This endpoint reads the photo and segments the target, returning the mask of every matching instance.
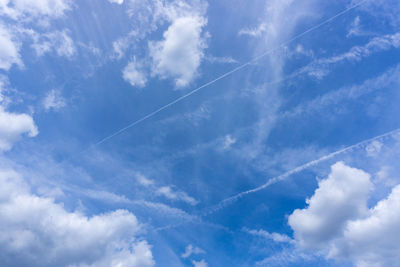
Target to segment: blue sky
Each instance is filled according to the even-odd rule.
[[[395,0],[344,0],[334,1],[302,0],[211,1],[201,0],[81,0],[2,0],[0,6],[0,266],[7,266],[395,266],[400,260],[400,168],[398,164],[400,143],[400,3]]]

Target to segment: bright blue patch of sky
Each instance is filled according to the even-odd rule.
[[[195,0],[186,2],[153,0],[145,1],[125,0],[120,4],[105,0],[72,2],[57,0],[68,8],[53,6],[51,11],[26,10],[18,6],[19,1],[1,4],[0,44],[5,52],[0,53],[2,111],[29,116],[40,133],[31,137],[26,137],[27,130],[0,130],[0,141],[10,145],[2,151],[2,169],[16,169],[31,187],[31,193],[46,199],[45,187],[64,193],[51,195],[53,203],[63,203],[66,212],[79,211],[89,217],[121,209],[135,215],[143,228],[136,238],[150,244],[151,257],[158,266],[340,266],[357,264],[366,259],[359,253],[328,257],[331,246],[308,249],[287,220],[296,209],[307,209],[306,199],[311,198],[331,172],[330,166],[339,161],[372,174],[374,189],[368,197],[368,209],[385,199],[398,182],[398,138],[395,133],[360,145],[301,169],[269,187],[222,204],[225,199],[262,185],[270,179],[323,156],[399,128],[400,75],[400,7],[398,1],[339,1],[328,3],[314,0],[300,1],[217,1]],[[274,51],[174,104],[132,127],[118,131],[165,105],[271,49]],[[7,37],[15,48],[20,64],[6,56]],[[181,257],[189,245],[200,249],[186,257]],[[0,263],[9,264],[10,255],[0,254]],[[312,28],[347,9],[345,13],[318,27]],[[287,241],[275,240],[270,234],[285,236]],[[19,13],[14,17],[5,11],[5,6]],[[6,113],[2,128],[10,129]],[[288,43],[293,38],[309,29],[313,30]]]

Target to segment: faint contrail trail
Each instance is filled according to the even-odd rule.
[[[257,192],[266,188],[280,181],[284,180],[293,174],[303,171],[303,170],[316,165],[319,163],[332,158],[338,155],[343,153],[348,152],[354,149],[359,148],[374,141],[376,141],[395,134],[400,132],[400,128],[381,135],[365,140],[337,151],[333,152],[318,159],[309,162],[270,179],[264,184],[260,186],[237,194],[231,197],[225,199],[220,202],[216,205],[210,208],[208,208],[203,212],[203,216],[211,214],[235,202],[239,199],[249,194]]]
[[[342,11],[318,24],[301,33],[286,41],[282,43],[278,46],[265,52],[264,53],[237,67],[230,71],[225,73],[211,81],[206,83],[184,95],[165,105],[150,113],[126,126],[111,134],[102,139],[81,152],[82,153],[101,144],[125,131],[146,120],[150,118],[169,107],[177,103],[193,94],[206,87],[242,69],[264,57],[280,49],[296,40],[309,33],[317,29],[350,11],[364,4],[370,0],[364,0]]]

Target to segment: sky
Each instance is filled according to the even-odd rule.
[[[136,267],[165,266],[213,267],[218,266],[397,266],[400,259],[400,56],[400,2],[396,0],[257,0],[251,1],[229,0],[0,0],[0,266],[132,266]]]

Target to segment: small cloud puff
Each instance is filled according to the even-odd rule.
[[[200,248],[194,246],[190,244],[185,248],[185,252],[180,256],[183,258],[187,258],[191,256],[192,255],[205,254],[205,251]]]
[[[58,110],[66,106],[66,102],[64,98],[62,96],[60,92],[61,91],[55,90],[54,89],[49,91],[43,100],[43,107],[44,107],[46,111],[48,111],[52,109],[54,110]]]
[[[30,115],[26,114],[11,113],[4,110],[4,108],[0,106],[0,151],[5,151],[11,149],[14,143],[20,139],[21,135],[26,134],[30,137],[34,137],[38,134],[38,130],[35,124],[33,119]]]
[[[131,61],[133,62],[129,62],[127,66],[123,69],[122,74],[123,72],[123,79],[132,85],[132,86],[143,87],[146,85],[147,81],[146,75],[143,69],[141,64],[135,61]]]

